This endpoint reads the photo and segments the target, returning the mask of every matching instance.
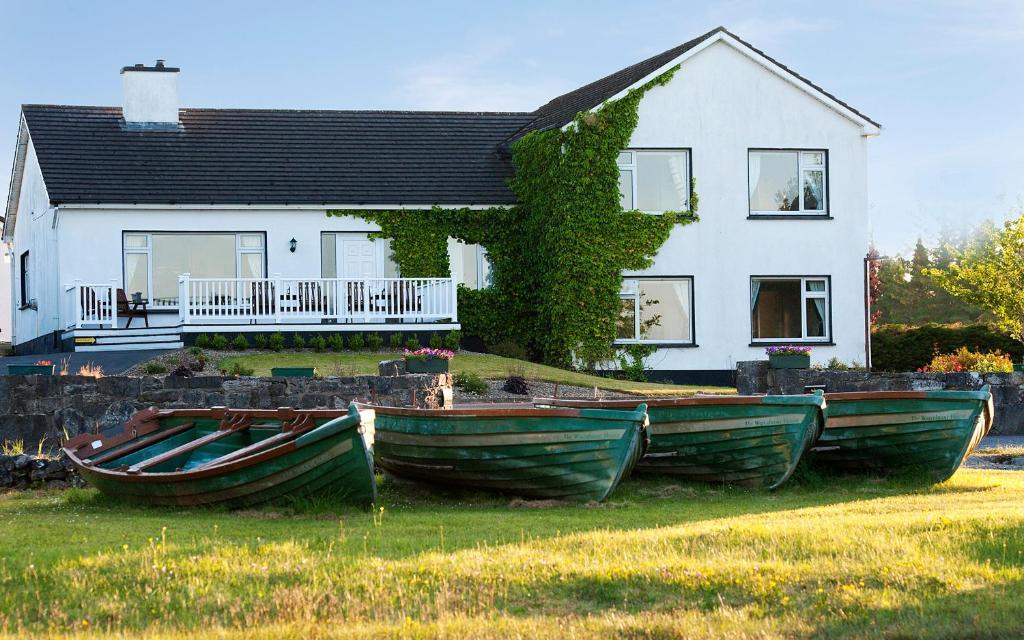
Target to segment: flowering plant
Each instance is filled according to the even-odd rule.
[[[403,356],[403,360],[418,359],[416,360],[437,359],[452,360],[455,356],[454,352],[446,349],[438,349],[426,347],[413,351],[405,349]]]
[[[765,349],[766,354],[770,356],[775,355],[785,356],[792,355],[807,355],[809,356],[812,350],[811,347],[786,345],[782,346],[770,346]]]
[[[36,365],[43,366],[52,366],[52,361],[46,360],[40,360],[35,363]]]
[[[988,353],[974,352],[965,347],[960,347],[956,352],[948,354],[936,353],[929,364],[916,370],[920,372],[938,372],[942,373],[955,372],[975,372],[979,373],[1012,372],[1013,366],[1010,354],[1002,354],[995,351]]]

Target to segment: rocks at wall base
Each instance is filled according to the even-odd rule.
[[[64,488],[73,486],[80,487],[85,485],[84,481],[77,473],[70,461],[63,456],[57,457],[39,456],[26,454],[0,455],[0,490],[23,490],[33,488]]]

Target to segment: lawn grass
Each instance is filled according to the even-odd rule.
[[[530,379],[584,387],[596,387],[600,389],[638,395],[672,395],[694,393],[699,390],[720,393],[736,393],[733,388],[635,382],[590,375],[535,363],[486,354],[458,354],[452,361],[452,373],[475,373],[486,379],[504,379],[512,372]],[[316,367],[322,375],[369,375],[377,373],[377,365],[381,360],[401,357],[396,353],[343,352],[339,353],[293,352],[280,352],[228,357],[220,361],[219,368],[225,369],[237,362],[253,369],[256,376],[269,376],[272,367]]]
[[[629,480],[607,505],[525,508],[502,498],[434,492],[384,481],[380,506],[372,512],[340,508],[326,501],[232,513],[124,507],[87,490],[0,496],[0,630],[33,638],[53,633],[95,637],[112,630],[152,637],[369,638],[415,637],[628,638],[713,637],[744,638],[991,638],[1024,636],[1024,472],[961,470],[944,485],[923,487],[904,480],[817,476],[803,470],[793,483],[774,493],[682,484],[665,480]]]

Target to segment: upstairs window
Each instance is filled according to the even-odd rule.
[[[750,299],[752,334],[752,341],[827,341],[829,337],[829,305],[830,287],[828,277],[794,277],[790,278],[754,277],[751,281]]]
[[[690,193],[689,154],[688,150],[625,150],[618,155],[620,194],[620,202],[624,210],[638,210],[650,213],[661,213],[667,211],[682,211],[688,209]]]
[[[751,215],[827,215],[827,150],[750,150],[748,156],[749,207]]]

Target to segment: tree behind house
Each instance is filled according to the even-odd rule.
[[[926,274],[948,292],[960,299],[984,308],[994,316],[999,327],[1019,341],[1024,342],[1024,216],[1006,222],[1001,229],[989,223],[980,230],[978,242],[967,242],[962,249],[950,248],[950,262],[947,267],[930,267]]]

